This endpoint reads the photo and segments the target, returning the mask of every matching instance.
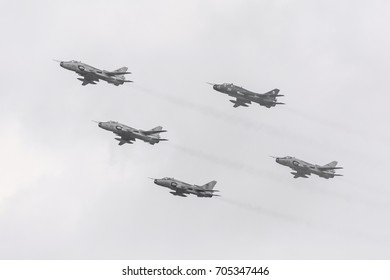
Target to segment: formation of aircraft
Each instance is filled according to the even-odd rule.
[[[290,156],[284,157],[274,157],[279,164],[289,167],[295,171],[290,173],[293,174],[295,178],[301,177],[306,178],[312,174],[314,174],[320,177],[328,179],[337,176],[342,176],[344,175],[334,173],[336,169],[341,169],[344,167],[337,167],[338,161],[333,161],[325,165],[321,165],[313,164],[307,162]]]
[[[161,141],[165,141],[169,140],[160,138],[159,133],[166,132],[166,130],[163,130],[161,126],[158,126],[150,130],[146,130],[136,129],[126,125],[119,123],[115,121],[100,122],[94,121],[97,122],[99,127],[106,130],[110,131],[119,136],[119,138],[115,138],[115,140],[119,141],[119,145],[122,145],[126,143],[131,144],[137,139],[143,140],[145,142],[149,143],[153,145]]]
[[[230,83],[217,84],[207,83],[213,86],[213,89],[220,92],[228,95],[236,99],[230,100],[235,108],[241,106],[246,107],[253,102],[265,107],[269,108],[273,107],[278,104],[286,104],[277,101],[277,97],[285,95],[279,95],[279,89],[274,89],[264,94],[256,93]]]
[[[116,86],[122,85],[127,82],[133,82],[126,79],[124,75],[127,74],[131,74],[131,72],[127,72],[128,68],[127,67],[123,67],[113,71],[102,70],[91,66],[86,64],[79,61],[71,60],[73,61],[55,61],[60,62],[60,66],[68,70],[75,72],[83,78],[76,78],[81,81],[83,86],[90,84],[96,84],[99,80],[103,80]]]
[[[214,193],[219,191],[214,189],[215,184],[216,186],[217,181],[212,181],[204,185],[200,186],[186,183],[173,178],[165,177],[161,179],[150,178],[153,179],[155,184],[173,190],[169,193],[176,196],[187,197],[186,194],[192,194],[198,197],[207,197],[220,196]]]
[[[82,77],[77,79],[82,81],[82,85],[93,84],[102,80],[117,86],[132,81],[126,80],[125,75],[131,73],[126,66],[113,71],[108,71],[99,69],[78,61],[61,61],[55,60],[65,69],[75,72]],[[235,108],[241,106],[246,107],[253,102],[265,107],[270,108],[282,103],[277,101],[277,97],[284,96],[279,94],[280,89],[274,89],[264,94],[256,93],[230,83],[216,84],[208,83],[217,91],[234,98],[229,102],[233,102]],[[100,128],[110,131],[120,137],[116,138],[120,146],[126,143],[131,144],[138,139],[142,140],[153,145],[162,141],[167,141],[168,139],[160,138],[160,133],[167,132],[160,126],[147,130],[136,129],[126,125],[114,121],[100,122],[95,121]],[[290,173],[296,178],[300,177],[307,178],[312,174],[328,179],[343,175],[334,173],[336,169],[342,169],[342,167],[337,167],[337,160],[323,166],[309,163],[291,156],[284,157],[274,157],[279,164],[289,167],[295,171]],[[189,193],[200,197],[208,197],[219,196],[214,188],[217,182],[213,181],[201,186],[186,183],[173,178],[165,177],[161,179],[153,179],[155,184],[170,189],[172,195],[186,197]]]

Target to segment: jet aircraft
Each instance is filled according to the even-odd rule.
[[[142,130],[133,128],[115,121],[101,122],[94,121],[97,122],[99,127],[106,130],[111,131],[115,134],[119,136],[119,138],[115,138],[115,140],[119,141],[119,145],[122,145],[126,143],[131,144],[137,139],[143,140],[145,142],[149,143],[153,145],[161,141],[165,141],[169,140],[160,138],[159,133],[166,132],[166,130],[162,130],[162,126],[158,126],[150,130]]]
[[[131,74],[131,72],[127,72],[128,68],[127,67],[123,67],[113,71],[101,70],[86,64],[79,61],[71,60],[73,61],[60,61],[54,60],[60,62],[60,66],[68,70],[75,72],[83,78],[76,78],[81,81],[83,86],[90,84],[96,84],[99,80],[103,80],[116,86],[122,85],[126,82],[133,82],[125,79],[125,74]]]
[[[323,166],[309,163],[291,156],[287,156],[285,157],[274,157],[277,163],[289,167],[295,171],[290,173],[294,175],[294,178],[302,177],[305,178],[309,178],[306,176],[313,174],[317,175],[320,177],[328,179],[337,176],[342,176],[344,175],[334,173],[336,169],[341,169],[344,167],[337,167],[338,161],[333,161]]]
[[[276,97],[283,96],[278,94],[280,90],[278,89],[273,89],[273,90],[263,94],[252,92],[248,90],[230,83],[217,84],[207,83],[213,85],[213,89],[228,95],[237,99],[229,100],[234,104],[233,107],[237,107],[241,106],[248,107],[248,104],[251,104],[251,102],[257,103],[261,106],[265,106],[265,107],[269,108],[273,107],[278,104],[286,104],[284,103],[278,102]]]
[[[212,181],[202,186],[194,185],[189,184],[178,180],[173,178],[165,177],[161,179],[149,178],[154,180],[154,183],[160,186],[165,187],[171,190],[171,194],[176,196],[187,197],[186,194],[192,194],[198,197],[207,197],[220,196],[214,193],[219,191],[213,189],[217,182],[216,181]]]

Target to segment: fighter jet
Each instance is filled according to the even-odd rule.
[[[131,72],[127,72],[128,68],[127,67],[123,67],[113,71],[101,70],[86,64],[79,61],[71,60],[73,61],[62,61],[54,60],[60,62],[60,66],[68,70],[75,72],[83,78],[76,78],[81,81],[83,86],[90,84],[96,84],[99,80],[103,80],[116,86],[122,85],[126,82],[133,82],[125,79],[125,74],[131,74]]]
[[[217,182],[216,181],[212,181],[202,186],[194,185],[189,184],[178,180],[173,178],[165,177],[160,179],[149,178],[154,180],[154,183],[160,186],[165,187],[171,190],[171,194],[176,196],[187,197],[186,194],[192,194],[198,197],[207,197],[220,196],[214,193],[219,191],[213,189]]]
[[[158,126],[150,130],[142,130],[133,128],[115,121],[100,122],[94,121],[97,122],[99,127],[106,130],[111,131],[115,134],[119,136],[119,138],[115,138],[115,140],[119,141],[119,145],[122,145],[126,143],[131,144],[137,139],[139,139],[149,143],[153,145],[161,141],[165,141],[169,140],[160,138],[159,133],[166,132],[166,130],[162,130],[162,126]]]
[[[344,175],[334,173],[336,169],[341,169],[344,167],[336,167],[338,162],[337,161],[333,161],[323,166],[309,163],[291,156],[284,157],[274,157],[277,163],[289,167],[295,171],[290,173],[294,175],[294,178],[302,177],[307,179],[309,175],[314,174],[326,179],[333,178],[336,176],[342,176]]]
[[[273,90],[263,94],[256,93],[235,85],[231,83],[215,84],[209,83],[207,84],[213,85],[213,89],[228,95],[237,99],[229,100],[234,104],[233,107],[240,107],[238,106],[248,107],[248,104],[251,104],[251,102],[257,103],[261,106],[265,106],[265,107],[269,108],[273,107],[278,104],[286,104],[277,101],[276,97],[283,96],[278,94],[280,90],[278,89],[273,89]]]

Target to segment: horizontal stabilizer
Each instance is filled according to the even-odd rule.
[[[131,72],[106,72],[106,75],[110,76],[114,76],[127,74],[131,74]]]
[[[151,130],[147,131],[143,131],[143,134],[147,135],[151,135],[164,132],[167,132],[167,130]]]
[[[168,139],[159,138],[158,141],[168,141]]]
[[[131,74],[131,72],[127,72],[128,68],[129,67],[122,67],[118,69],[113,71],[106,71],[105,74],[109,76],[114,76],[118,75]]]
[[[334,167],[328,166],[324,166],[322,167],[318,167],[319,170],[324,170],[322,171],[328,170],[343,169],[343,167]]]
[[[159,126],[155,127],[149,130],[145,131],[142,132],[147,135],[158,134],[162,132],[166,132],[166,130],[164,130],[162,126]]]

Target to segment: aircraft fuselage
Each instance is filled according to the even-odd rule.
[[[136,129],[126,125],[116,122],[110,121],[108,122],[99,122],[98,125],[101,128],[112,132],[120,136],[123,136],[125,140],[127,136],[128,138],[130,135],[130,137],[141,140],[148,143],[152,144],[160,143],[158,142],[162,140],[160,138],[152,135],[146,135],[142,130]],[[114,138],[119,141],[122,139],[118,138]],[[132,142],[129,139],[128,143]]]
[[[154,179],[154,183],[157,185],[167,188],[173,191],[171,194],[185,197],[185,194],[191,194],[195,195],[199,197],[211,197],[215,194],[211,191],[204,190],[200,191],[201,186],[192,185],[173,178],[164,177],[166,178],[158,179]]]
[[[110,71],[102,70],[81,62],[77,61],[61,61],[60,66],[65,69],[75,72],[80,75],[84,77],[84,79],[78,78],[80,81],[88,80],[90,84],[95,84],[95,82],[99,82],[99,80],[103,80],[109,83],[116,85],[121,85],[128,81],[127,81],[122,73],[114,74]],[[112,75],[108,75],[109,72]]]
[[[253,92],[241,87],[237,86],[233,84],[223,83],[225,84],[214,84],[213,89],[220,92],[237,99],[238,100],[231,100],[231,102],[237,104],[234,106],[242,106],[246,107],[252,102],[257,103],[260,105],[265,106],[269,108],[274,106],[277,104],[285,104],[283,103],[277,102],[276,96],[283,96],[278,94],[279,90],[275,89],[267,93],[262,94]]]
[[[292,173],[292,174],[297,176],[298,177],[303,177],[307,178],[306,175],[309,175],[314,174],[320,177],[328,179],[330,178],[334,178],[336,176],[343,176],[339,174],[335,174],[335,169],[341,169],[341,167],[328,167],[315,164],[312,164],[297,158],[288,156],[286,157],[278,157],[276,158],[276,162],[280,164],[288,167],[296,171],[296,173]],[[325,169],[328,168],[330,169]]]

